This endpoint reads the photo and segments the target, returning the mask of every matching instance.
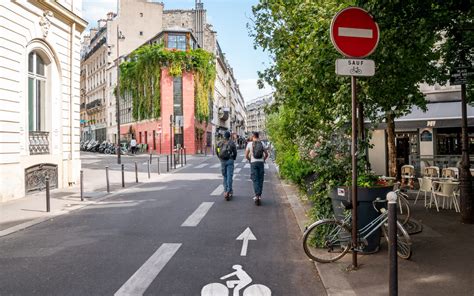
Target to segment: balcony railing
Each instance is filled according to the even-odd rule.
[[[29,134],[29,147],[30,155],[47,154],[49,154],[49,132],[39,131],[30,131]]]

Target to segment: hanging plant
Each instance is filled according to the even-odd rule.
[[[192,72],[195,82],[195,116],[200,121],[208,121],[209,117],[209,102],[212,98],[216,73],[214,58],[213,54],[201,49],[189,50],[185,51],[165,49],[162,44],[154,44],[142,46],[130,54],[128,60],[120,65],[120,91],[123,97],[131,97],[132,101],[132,117],[138,121],[146,119],[159,118],[161,114],[160,103],[161,98],[160,93],[160,85],[162,69],[168,68],[170,75],[174,77],[182,76],[183,72]]]

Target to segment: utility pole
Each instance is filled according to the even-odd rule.
[[[117,52],[117,58],[116,62],[117,72],[117,78],[116,99],[116,110],[117,132],[117,163],[121,165],[121,156],[120,135],[120,103],[119,105],[120,99],[120,60],[119,41],[125,39],[125,38],[119,30],[119,27],[117,23],[117,40],[116,38],[117,46],[116,44]]]

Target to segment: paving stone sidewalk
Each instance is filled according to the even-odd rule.
[[[425,208],[422,199],[414,205],[415,193],[410,193],[410,204],[413,218],[422,226],[422,232],[411,235],[413,255],[409,261],[398,259],[398,287],[399,295],[404,295],[457,296],[474,295],[474,254],[473,250],[474,242],[474,225],[468,225],[460,223],[460,214],[448,209],[441,209],[438,213],[434,206],[430,209]],[[348,271],[347,267],[351,264],[351,254],[347,255],[337,262],[325,264],[315,263],[323,283],[329,296],[338,295],[388,295],[388,253],[386,241],[382,238],[381,249],[377,254],[358,256],[359,269],[355,271]],[[301,201],[297,188],[290,184],[282,181],[281,185],[292,207],[302,232],[304,228],[310,221],[306,214],[309,208],[308,202]]]

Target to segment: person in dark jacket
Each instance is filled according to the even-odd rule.
[[[233,187],[232,189],[234,166],[234,162],[237,156],[237,149],[235,144],[230,138],[231,135],[229,131],[226,131],[224,135],[224,139],[217,144],[216,150],[216,154],[219,158],[221,162],[221,169],[223,177],[224,193],[224,198],[229,201],[233,194]]]

